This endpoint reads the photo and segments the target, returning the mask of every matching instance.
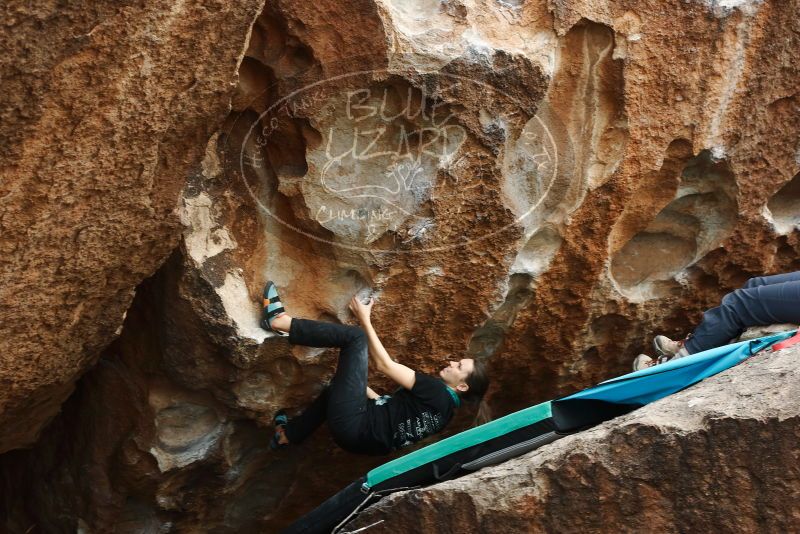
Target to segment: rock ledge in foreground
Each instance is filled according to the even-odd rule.
[[[370,534],[382,532],[598,532],[603,531],[696,532],[795,532],[800,521],[800,345],[776,353],[760,354],[734,368],[686,390],[580,434],[572,435],[524,456],[462,478],[422,490],[395,494],[368,509],[346,530],[353,530],[384,520],[368,530]]]

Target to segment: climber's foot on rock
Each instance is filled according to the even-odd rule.
[[[263,306],[260,324],[263,329],[276,333],[281,336],[288,336],[289,325],[292,318],[286,312],[279,298],[276,286],[272,281],[268,281],[265,286],[263,293]]]
[[[282,425],[278,430],[280,434],[279,443],[282,445],[288,445],[289,441],[285,433],[285,429]]]
[[[288,418],[286,414],[283,410],[279,410],[274,417],[273,421],[275,428],[275,432],[269,446],[272,450],[276,450],[284,448],[290,443],[285,433],[285,426],[288,422]]]

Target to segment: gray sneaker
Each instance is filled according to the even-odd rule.
[[[656,335],[653,340],[653,345],[655,350],[658,355],[667,356],[672,356],[679,352],[683,347],[683,341],[675,341],[663,335]]]
[[[633,371],[637,371],[645,369],[651,367],[656,364],[655,360],[647,355],[641,354],[634,359],[633,364]]]

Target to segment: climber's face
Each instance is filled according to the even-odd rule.
[[[457,361],[450,361],[449,364],[440,371],[440,376],[445,383],[452,388],[462,392],[467,391],[468,387],[466,380],[468,376],[472,373],[474,366],[474,360],[468,358]]]

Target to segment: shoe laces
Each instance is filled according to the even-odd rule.
[[[674,356],[675,355],[668,355],[664,354],[659,356],[656,361],[656,364],[660,364],[665,363],[671,360]]]

